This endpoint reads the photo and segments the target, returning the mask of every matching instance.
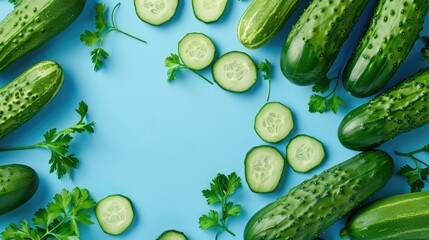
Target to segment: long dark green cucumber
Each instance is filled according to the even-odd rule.
[[[419,192],[393,196],[382,199],[369,204],[360,209],[349,218],[346,226],[341,232],[341,237],[353,240],[376,240],[380,239],[387,240],[427,240],[429,237],[429,191]]]
[[[4,70],[11,64],[34,49],[39,47],[46,42],[54,37],[66,28],[79,16],[85,5],[86,0],[23,0],[0,24],[0,71]]]
[[[63,83],[64,75],[62,68],[57,63],[50,61],[43,61],[31,67],[6,86],[0,89],[0,139],[29,120],[53,99],[61,88]]]
[[[278,0],[274,1],[258,0],[254,0],[245,11],[239,22],[237,30],[237,35],[240,42],[246,47],[252,49],[258,48],[264,45],[268,42],[280,31],[284,24],[291,16],[301,3],[303,0]]]
[[[369,102],[358,107],[347,114],[340,124],[338,131],[338,137],[341,143],[347,148],[357,150],[368,150],[376,147],[388,141],[401,134],[423,126],[429,122],[429,68],[428,68],[407,79],[403,82],[392,89],[387,91],[376,97]]]
[[[31,198],[37,190],[39,183],[38,175],[33,169],[27,166],[18,164],[12,164],[0,166],[0,215],[7,213],[20,206]]]
[[[299,85],[308,85],[316,82],[324,78],[331,67],[339,52],[341,47],[349,35],[366,5],[369,0],[313,0],[310,5],[301,16],[298,21],[289,34],[282,50],[280,63],[281,69],[285,77],[293,83]]]
[[[378,92],[385,86],[395,73],[410,52],[423,27],[425,16],[429,8],[429,0],[403,0],[399,1],[383,0],[379,3],[368,31],[353,54],[346,67],[343,74],[343,84],[346,90],[352,95],[358,97],[368,97]]]
[[[366,199],[382,188],[390,178],[393,172],[393,160],[387,153],[380,151],[372,151],[368,152],[364,152],[309,179],[291,189],[288,194],[280,198],[262,209],[253,216],[249,221],[245,229],[244,236],[244,240],[272,240],[276,239],[291,240],[311,240],[313,239],[340,218],[358,206]]]

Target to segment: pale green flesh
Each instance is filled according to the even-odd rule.
[[[222,15],[225,10],[228,0],[192,0],[192,5],[194,13],[197,19],[198,19],[204,22],[209,23],[217,21]]]
[[[176,11],[178,4],[178,0],[135,0],[135,7],[137,14],[141,20],[150,24],[157,26],[162,24],[166,22],[171,19],[174,15]]]
[[[134,218],[134,214],[131,203],[128,198],[124,197],[120,195],[113,195],[105,198],[98,203],[95,210],[96,217],[99,223],[101,228],[107,233],[114,235],[119,235],[128,228],[131,224]]]
[[[307,172],[319,165],[320,165],[323,160],[325,156],[324,146],[317,140],[309,136],[304,135],[300,135],[291,140],[287,147],[287,159],[289,163],[295,171],[300,172]]]
[[[210,38],[205,35],[201,33],[188,33],[179,43],[178,49],[180,57],[186,66],[192,69],[199,70],[203,69],[209,66],[212,62],[214,58],[215,51],[215,47],[213,43]]]
[[[272,143],[276,143],[281,141],[285,139],[290,133],[294,127],[294,124],[292,114],[289,108],[280,103],[276,102],[272,102],[264,105],[256,117],[254,126],[256,132],[264,141]]]
[[[187,240],[186,236],[181,232],[174,230],[169,230],[161,234],[161,236],[156,239],[158,240]]]

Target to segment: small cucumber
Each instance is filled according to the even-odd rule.
[[[85,6],[86,0],[23,0],[0,24],[0,71],[4,70],[14,62],[23,56],[42,45],[67,28],[80,14]]]
[[[98,222],[100,226],[104,232],[113,235],[118,235],[128,229],[132,223],[134,218],[134,213],[131,201],[130,199],[124,196],[119,194],[115,194],[106,197],[98,202],[95,208],[95,214]]]
[[[138,16],[141,20],[151,25],[156,26],[162,25],[172,19],[176,12],[180,0],[134,0],[135,9]]]
[[[187,240],[187,238],[184,233],[176,230],[168,230],[164,232],[155,240]]]
[[[292,113],[289,108],[285,106],[279,102],[269,102],[264,105],[257,114],[255,118],[254,128],[256,132],[261,138],[263,140],[270,143],[276,143],[280,142],[286,138],[294,128],[294,123]]]
[[[221,16],[222,16],[228,3],[228,0],[192,0],[192,6],[194,14],[198,20],[199,20],[205,23],[212,23],[218,21]]]
[[[6,165],[0,166],[0,215],[4,214],[11,211],[20,206],[30,199],[34,194],[38,188],[39,182],[38,175],[32,168],[25,165],[15,164]]]

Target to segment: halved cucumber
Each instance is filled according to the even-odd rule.
[[[179,0],[134,0],[135,9],[138,16],[141,20],[151,25],[158,26],[170,20],[174,15],[178,6]]]
[[[282,176],[285,164],[285,160],[281,154],[276,148],[269,146],[258,146],[251,149],[247,154],[245,160],[245,173],[246,181],[251,191],[259,193],[266,193],[273,192],[279,184]]]
[[[187,238],[184,233],[176,230],[168,230],[164,232],[156,239],[159,240],[187,240]]]
[[[286,148],[286,157],[288,162],[291,166],[296,172],[307,172],[320,165],[323,160],[325,156],[325,152],[322,143],[318,140],[310,136],[306,135],[298,135],[292,139],[289,143]]]
[[[192,4],[194,15],[195,15],[197,19],[203,22],[208,23],[216,22],[223,14],[225,10],[228,0],[192,0]]]
[[[261,138],[263,140],[270,143],[277,143],[285,139],[290,133],[294,127],[294,123],[292,115],[290,109],[279,102],[271,102],[265,104],[258,113],[255,118],[254,128],[256,132]]]
[[[225,90],[235,92],[244,92],[248,90],[256,83],[257,77],[257,69],[255,64],[248,54],[241,52],[237,51],[233,51],[225,54],[218,59],[214,64],[212,70],[213,77],[215,81],[219,86]]]
[[[95,208],[95,214],[98,222],[103,231],[109,234],[114,235],[118,235],[125,231],[131,224],[134,217],[134,213],[132,205],[130,199],[122,195],[116,194],[118,195],[111,195],[103,199],[98,202]]]
[[[212,62],[214,58],[215,52],[215,47],[211,39],[205,35],[201,33],[188,33],[179,41],[178,45],[178,49],[179,55],[185,65],[190,68],[196,70],[201,70],[209,66]]]

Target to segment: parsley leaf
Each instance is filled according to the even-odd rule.
[[[205,80],[210,84],[213,85],[213,82],[198,72],[188,67],[182,62],[177,54],[170,54],[165,60],[165,67],[169,68],[167,72],[167,80],[170,81],[177,79],[177,72],[181,69],[187,69],[191,71],[199,76]]]
[[[59,131],[55,128],[51,129],[44,134],[44,140],[32,145],[20,147],[5,148],[1,148],[0,152],[5,151],[21,150],[42,148],[47,149],[51,151],[51,156],[49,162],[50,166],[50,172],[56,172],[58,178],[62,178],[66,174],[71,175],[71,170],[77,167],[79,162],[78,158],[76,158],[74,154],[69,154],[69,147],[72,142],[73,138],[72,134],[88,132],[86,133],[93,133],[95,122],[86,123],[85,120],[88,110],[87,104],[82,101],[79,103],[79,107],[76,110],[80,117],[79,121],[74,125],[67,128],[63,130]]]
[[[269,101],[271,90],[271,62],[266,59],[264,59],[266,60],[258,64],[258,68],[263,74],[263,79],[268,81],[268,88],[267,101]]]
[[[225,231],[229,233],[234,236],[236,235],[226,227],[226,221],[228,217],[233,217],[238,216],[241,210],[241,206],[230,201],[228,201],[228,197],[232,195],[241,184],[241,178],[234,172],[227,176],[219,173],[212,181],[210,184],[210,189],[206,189],[202,191],[204,197],[206,198],[209,205],[213,205],[219,203],[221,204],[221,214],[214,210],[210,210],[208,214],[202,215],[199,219],[199,224],[200,228],[204,230],[215,227],[219,229],[216,235],[215,239],[217,239],[221,232]]]
[[[84,43],[87,46],[91,47],[95,45],[97,47],[90,52],[91,59],[94,65],[94,71],[98,71],[101,67],[103,65],[103,61],[107,59],[109,55],[108,52],[101,48],[104,38],[110,33],[114,31],[118,32],[144,43],[147,42],[130,34],[125,32],[118,28],[114,19],[115,12],[120,5],[120,2],[114,7],[111,13],[110,19],[111,23],[109,25],[108,19],[106,15],[107,6],[103,3],[96,3],[94,9],[96,13],[95,20],[95,31],[85,30],[80,36],[80,41]]]
[[[332,111],[336,114],[341,106],[345,104],[344,100],[335,93],[338,87],[340,78],[338,75],[336,78],[332,79],[325,77],[315,84],[312,89],[313,92],[325,94],[329,90],[331,81],[336,79],[336,83],[334,89],[330,93],[325,96],[314,94],[311,96],[308,104],[309,108],[309,112],[313,113],[317,112],[319,113],[323,113],[328,111]]]
[[[37,240],[60,239],[72,239],[80,236],[79,224],[88,225],[93,224],[88,211],[95,206],[95,202],[90,196],[88,190],[76,188],[71,192],[63,189],[61,193],[55,195],[53,202],[48,203],[46,208],[42,208],[35,212],[35,216],[32,220],[34,227],[30,226],[30,223],[26,220],[21,221],[19,225],[15,224],[10,224],[1,234],[2,239],[6,240],[33,239]]]
[[[420,192],[425,186],[425,182],[428,178],[429,174],[429,165],[423,161],[413,155],[422,152],[429,152],[429,144],[421,148],[410,152],[406,153],[395,151],[395,154],[399,156],[403,156],[407,157],[413,161],[415,165],[414,168],[407,164],[400,169],[397,174],[406,178],[410,187],[411,192]]]

